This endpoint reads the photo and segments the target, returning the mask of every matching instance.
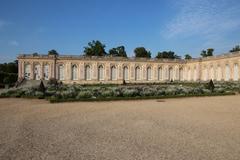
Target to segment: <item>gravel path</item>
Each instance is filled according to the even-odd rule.
[[[0,160],[6,160],[10,159],[17,160],[41,160],[66,160],[70,159],[83,160],[159,160],[163,159],[170,160],[240,160],[240,95],[236,96],[214,97],[155,100],[131,101],[99,102],[88,102],[51,104],[43,100],[13,99],[0,99]]]

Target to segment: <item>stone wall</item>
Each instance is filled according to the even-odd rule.
[[[148,59],[142,58],[133,58],[111,57],[95,57],[73,56],[53,56],[41,55],[37,56],[29,55],[18,55],[19,67],[19,78],[25,77],[27,79],[34,80],[55,78],[67,83],[91,84],[102,83],[112,83],[120,84],[124,81],[127,83],[149,83],[171,81],[208,81],[211,79],[217,81],[240,81],[240,52],[235,52],[222,55],[204,58],[200,58],[189,60]]]

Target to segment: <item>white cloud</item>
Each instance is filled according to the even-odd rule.
[[[19,43],[17,41],[13,40],[11,41],[9,41],[9,45],[11,46],[15,46],[15,47],[19,46]]]
[[[229,33],[239,28],[240,26],[240,21],[239,17],[240,13],[240,4],[235,2],[232,0],[181,0],[176,4],[176,9],[180,11],[175,16],[165,27],[165,29],[163,32],[164,37],[170,39],[178,37],[185,37],[198,36],[206,40],[205,46],[213,44],[223,43],[227,43],[224,37]]]

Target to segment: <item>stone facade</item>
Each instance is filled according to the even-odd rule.
[[[65,83],[94,84],[100,83],[117,84],[121,84],[125,80],[126,83],[156,83],[170,81],[187,81],[191,82],[204,81],[208,81],[211,79],[215,81],[240,81],[240,52],[230,53],[221,55],[204,58],[200,58],[188,60],[181,60],[157,59],[135,58],[111,57],[95,57],[73,56],[62,56],[64,55],[56,56],[40,55],[36,56],[30,55],[18,55],[19,69],[19,78],[25,78],[31,80],[38,80],[42,79],[47,80],[51,78],[55,78]]]

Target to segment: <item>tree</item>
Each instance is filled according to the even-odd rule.
[[[202,50],[200,55],[203,57],[213,56],[214,49],[212,48],[208,48],[206,52],[206,50]]]
[[[238,45],[237,45],[231,50],[229,51],[231,52],[235,52],[240,51],[240,46]]]
[[[203,57],[207,57],[207,52],[204,50],[202,50],[200,55]]]
[[[17,81],[18,75],[18,62],[17,60],[14,62],[7,63],[1,64],[0,65],[0,85],[3,84],[13,84]]]
[[[134,54],[135,52],[135,57],[140,57],[145,58],[143,57],[147,58],[151,58],[151,52],[146,50],[144,47],[137,47],[136,49],[135,47]]]
[[[48,50],[48,55],[53,55],[58,56],[59,55],[57,51],[53,49],[49,51]]]
[[[188,54],[186,54],[185,57],[185,59],[192,59],[192,56]]]
[[[105,49],[105,45],[103,44],[99,41],[98,40],[96,41],[93,40],[92,42],[89,42],[87,47],[84,47],[84,52],[86,56],[105,56],[106,54]]]
[[[127,57],[126,50],[125,52],[125,47],[123,46],[118,46],[120,47],[113,48],[109,50],[109,55],[116,57]]]
[[[36,53],[31,54],[34,56],[38,56],[38,53],[34,52]]]
[[[209,83],[207,85],[207,89],[211,90],[211,92],[213,92],[215,87],[214,82],[213,84],[212,78]]]
[[[161,58],[174,59],[178,59],[182,58],[174,53],[176,52],[170,51],[164,51],[162,52],[158,52],[156,58],[161,59]]]
[[[208,48],[207,51],[207,56],[213,56],[214,49],[212,48]]]
[[[38,88],[38,92],[39,91],[44,93],[46,89],[42,80],[41,80],[40,84]]]

